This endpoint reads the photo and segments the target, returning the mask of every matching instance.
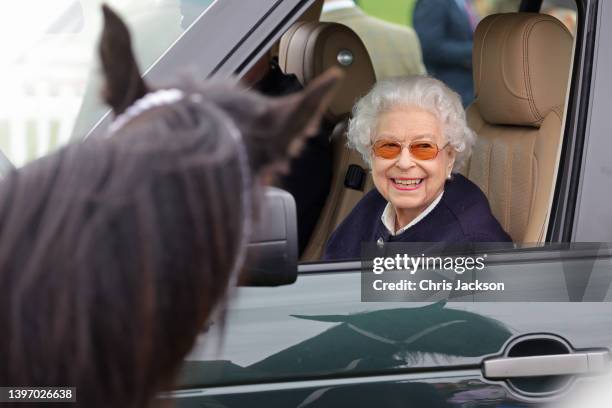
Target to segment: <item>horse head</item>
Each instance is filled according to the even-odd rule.
[[[142,79],[133,53],[127,27],[113,11],[104,6],[105,23],[100,48],[105,85],[104,96],[116,116],[106,137],[93,137],[71,145],[9,174],[0,184],[0,333],[0,355],[7,357],[0,367],[0,384],[42,386],[64,384],[78,387],[78,404],[89,407],[147,406],[157,391],[171,387],[176,371],[213,312],[225,301],[227,289],[239,273],[250,226],[257,213],[258,186],[283,171],[309,135],[314,134],[341,74],[333,70],[299,93],[279,99],[267,98],[235,85],[218,82],[179,81],[169,88],[153,88]]]

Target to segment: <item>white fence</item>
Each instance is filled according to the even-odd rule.
[[[5,92],[0,111],[0,150],[18,167],[57,148],[69,142],[72,129],[81,101],[82,96],[74,86],[67,86],[50,88],[50,82],[42,82],[25,87],[20,85],[11,87],[13,92]]]

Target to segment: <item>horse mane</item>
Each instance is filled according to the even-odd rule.
[[[181,362],[218,303],[223,302],[244,223],[239,197],[244,191],[236,150],[220,115],[214,109],[187,101],[149,112],[156,120],[142,120],[120,131],[109,140],[90,140],[70,146],[10,174],[0,185],[0,197],[7,197],[0,205],[0,329],[0,353],[7,361],[0,365],[0,384],[46,386],[54,384],[69,384],[77,387],[79,404],[90,407],[126,406],[126,400],[143,407],[156,390],[169,387]]]

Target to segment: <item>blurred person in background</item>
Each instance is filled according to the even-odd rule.
[[[323,6],[321,22],[334,22],[344,24],[353,30],[363,42],[370,56],[373,65],[377,80],[394,77],[425,74],[425,69],[419,39],[412,28],[390,23],[368,15],[351,0],[326,0]]]
[[[486,16],[492,14],[513,12],[517,12],[520,6],[521,0],[473,0],[473,6],[477,11],[480,16],[484,18]]]
[[[478,18],[470,0],[418,0],[415,6],[413,14],[413,24],[420,40],[426,69],[430,75],[442,81],[461,96],[463,107],[469,106],[474,97],[472,71],[472,56],[473,34],[478,22]]]

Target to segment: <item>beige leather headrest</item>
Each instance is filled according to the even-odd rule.
[[[299,22],[318,22],[320,18],[324,1],[325,0],[315,0],[312,4],[298,19]],[[271,51],[273,56],[279,56],[279,46],[280,48],[279,41],[272,46]]]
[[[368,52],[359,37],[350,29],[343,25],[335,23],[297,22],[282,37],[280,42],[279,59],[280,68],[286,73],[295,74],[304,87],[313,79],[332,66],[340,67],[345,72],[345,77],[328,110],[328,116],[333,120],[337,120],[349,114],[356,101],[368,92],[375,82],[375,73]]]
[[[563,109],[569,74],[573,39],[566,27],[552,16],[532,13],[491,14],[480,22],[475,33],[473,55],[473,69],[476,99],[483,118],[491,124],[539,126],[545,116],[553,109]]]

